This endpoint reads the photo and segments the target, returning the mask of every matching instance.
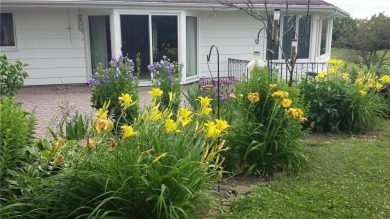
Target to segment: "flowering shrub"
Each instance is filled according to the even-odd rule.
[[[245,171],[249,174],[253,173],[266,174],[272,174],[272,172],[281,168],[285,171],[295,171],[300,169],[306,161],[306,158],[303,154],[299,142],[300,137],[305,133],[302,130],[302,124],[306,119],[303,112],[304,108],[299,97],[299,92],[294,88],[290,88],[276,77],[270,77],[267,69],[263,68],[256,68],[251,72],[251,76],[248,81],[238,84],[236,93],[240,116],[235,124],[232,124],[231,130],[227,142],[230,149],[226,153],[227,163],[227,167],[232,170],[240,172]]]
[[[127,93],[129,96],[124,97],[126,101],[129,101],[134,104],[138,99],[138,86],[139,82],[138,78],[138,74],[135,70],[135,66],[134,62],[126,57],[121,56],[118,58],[114,58],[110,61],[108,69],[103,69],[101,65],[98,66],[94,74],[90,76],[89,84],[92,88],[92,95],[91,99],[92,105],[96,110],[102,108],[105,101],[110,101],[111,103],[107,113],[111,114],[116,124],[123,124],[125,120],[132,121],[136,118],[139,112],[139,108],[136,104],[134,107],[126,108],[122,116],[122,109],[123,99],[117,99],[123,93]],[[136,64],[137,69],[140,69],[140,60],[138,55],[137,57]]]
[[[65,218],[88,217],[162,218],[193,218],[194,207],[209,207],[205,190],[212,188],[212,183],[221,179],[223,159],[220,154],[225,148],[224,138],[230,126],[226,121],[212,118],[209,97],[198,97],[200,111],[192,111],[185,107],[178,109],[175,116],[172,102],[164,109],[158,109],[161,103],[158,97],[164,94],[156,87],[150,93],[154,103],[141,112],[133,123],[125,119],[118,133],[112,132],[114,125],[108,114],[110,102],[106,101],[96,114],[93,125],[89,128],[88,138],[80,141],[68,141],[58,137],[54,143],[44,142],[45,159],[43,163],[49,164],[49,169],[57,169],[56,173],[45,177],[42,188],[45,192],[26,198],[32,212],[27,214],[37,218],[53,217]],[[136,106],[127,101],[128,93],[123,93],[120,97],[122,101],[122,109],[126,110]]]
[[[160,107],[163,109],[167,108],[170,103],[176,113],[180,104],[181,88],[181,70],[183,66],[176,63],[177,62],[172,62],[165,56],[163,56],[162,60],[153,64],[148,66],[148,68],[151,74],[152,81],[152,85],[154,88],[158,88],[163,92],[160,97]]]
[[[310,109],[308,113],[308,119],[313,125],[314,129],[320,131],[343,132],[361,132],[371,129],[375,123],[376,118],[379,114],[383,113],[384,105],[378,93],[382,89],[383,85],[373,73],[360,71],[356,77],[355,81],[351,80],[348,73],[342,71],[345,62],[338,60],[329,60],[330,67],[329,71],[322,72],[313,79],[308,79],[302,82],[301,87],[301,91],[305,99],[310,105]]]

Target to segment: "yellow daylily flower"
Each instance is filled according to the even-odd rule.
[[[342,74],[342,78],[347,81],[349,80],[349,74],[345,72]]]
[[[155,99],[159,97],[163,94],[163,91],[161,89],[157,88],[152,88],[152,90],[148,92],[152,97],[152,99]]]
[[[376,90],[379,90],[383,88],[383,85],[380,83],[376,83],[375,86]]]
[[[275,89],[277,86],[277,84],[270,84],[269,87],[271,89]]]
[[[151,110],[149,118],[149,120],[154,121],[160,120],[162,117],[162,115],[158,108],[160,106],[154,106]]]
[[[385,75],[383,76],[379,79],[382,83],[386,84],[389,83],[390,83],[390,75]]]
[[[363,90],[359,91],[359,92],[361,96],[366,96],[367,94],[367,92]]]
[[[292,102],[291,99],[285,98],[287,99],[283,99],[282,104],[282,106],[286,108],[291,106]]]
[[[138,131],[134,131],[132,127],[133,126],[124,125],[122,126],[121,127],[121,128],[123,132],[122,140],[123,140],[129,137],[136,135],[140,134],[139,133]]]
[[[105,101],[102,108],[99,109],[96,114],[99,119],[106,119],[108,115],[108,110],[110,103],[110,101],[106,102],[108,101]]]
[[[212,111],[211,104],[210,104],[212,99],[211,99],[207,97],[198,97],[198,99],[196,100],[200,101],[201,105],[201,113],[205,115],[207,115]]]
[[[215,123],[215,122],[210,121],[204,124],[207,127],[206,132],[206,137],[212,138],[213,140],[217,139],[217,138],[221,132],[222,131],[218,129]]]
[[[177,125],[174,121],[174,120],[168,118],[168,119],[165,120],[165,125],[166,131],[167,133],[176,131],[177,129]]]
[[[284,96],[284,92],[282,91],[276,91],[272,93],[271,96],[275,98],[283,98]]]
[[[258,93],[256,92],[254,93],[249,93],[247,97],[249,101],[253,104],[257,102],[259,102],[260,98]]]
[[[55,143],[55,151],[57,152],[62,146],[64,142],[63,138],[59,137],[57,137],[57,139]]]
[[[216,128],[222,131],[228,128],[229,126],[227,122],[227,121],[222,120],[218,119],[214,120],[216,121]]]
[[[169,96],[169,102],[172,103],[176,98],[176,93],[172,92],[168,92]]]
[[[122,92],[122,94],[118,99],[122,101],[122,102],[121,106],[125,109],[126,109],[131,106],[136,104],[137,102],[138,101],[133,101],[132,99],[132,95],[126,94],[128,93],[124,94]]]

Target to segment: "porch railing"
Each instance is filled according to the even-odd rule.
[[[303,78],[312,77],[319,73],[323,71],[327,71],[329,69],[329,65],[324,62],[299,62],[295,64],[293,75],[293,80],[300,80]],[[232,80],[238,81],[242,81],[244,78],[248,78],[250,73],[246,66],[250,62],[246,60],[241,60],[229,58],[228,61],[228,77]],[[290,74],[288,70],[286,62],[273,62],[272,64],[273,68],[277,73],[281,79],[288,81],[290,77]]]

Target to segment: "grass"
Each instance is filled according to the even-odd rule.
[[[290,176],[281,176],[274,180],[266,187],[258,187],[252,194],[245,196],[239,196],[234,203],[232,212],[225,216],[229,218],[335,218],[390,218],[390,121],[384,121],[377,132],[369,135],[355,136],[311,136],[305,140],[307,146],[306,150],[309,157],[307,168],[298,175]]]

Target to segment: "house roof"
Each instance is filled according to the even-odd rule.
[[[287,1],[290,8],[305,9],[307,8],[308,0],[251,0],[253,1],[245,0],[1,0],[1,6],[18,7],[48,6],[65,7],[83,7],[106,6],[147,6],[170,7],[200,8],[210,8],[210,6],[221,6],[221,2],[224,3],[239,5],[243,5],[247,2],[251,2],[255,7],[264,8],[264,4],[267,3],[268,7],[271,8],[281,7],[283,5],[285,6]],[[338,7],[323,0],[310,0],[310,8],[315,10],[316,9],[320,10],[333,11],[343,16],[349,16],[349,13],[339,8]]]

